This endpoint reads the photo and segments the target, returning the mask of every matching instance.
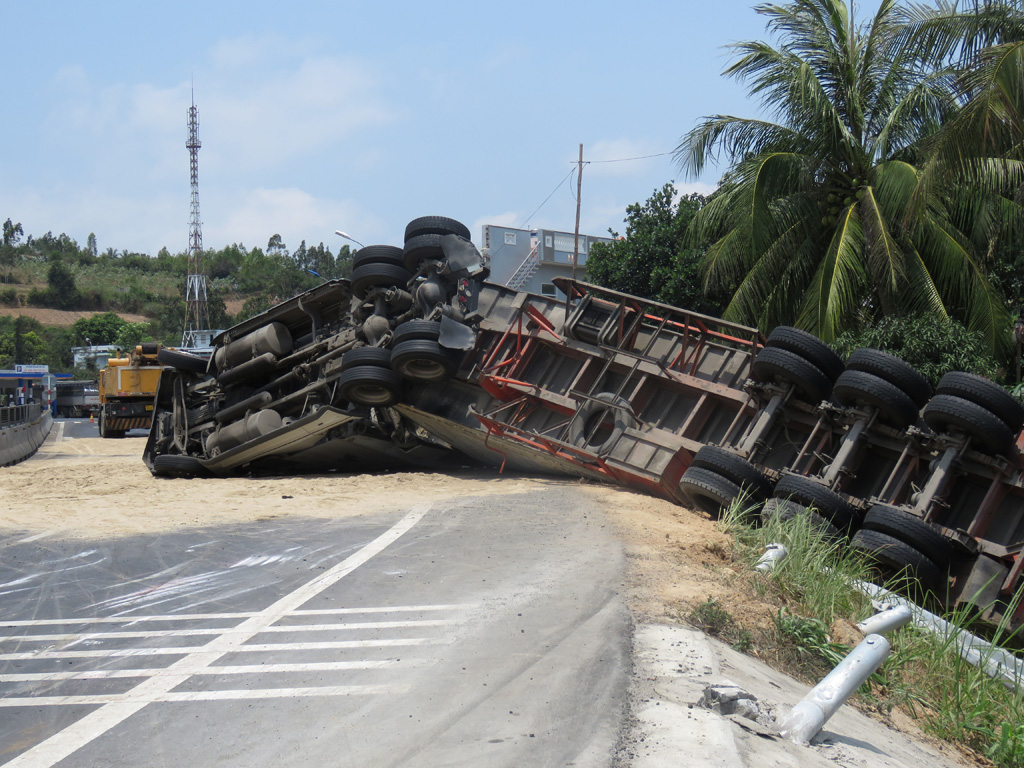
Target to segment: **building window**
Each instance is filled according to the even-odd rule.
[[[505,245],[516,245],[516,232],[504,232],[504,241]]]
[[[542,295],[552,297],[556,296],[556,289],[554,283],[542,283],[541,287],[541,291]]]
[[[545,238],[545,246],[549,249],[553,247],[553,237],[550,235],[546,235]]]

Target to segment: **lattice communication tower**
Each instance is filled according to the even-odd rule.
[[[210,337],[206,283],[203,262],[203,252],[198,183],[198,154],[201,144],[198,135],[199,120],[197,108],[193,102],[188,111],[188,123],[189,133],[186,145],[190,155],[191,195],[191,207],[188,255],[188,271],[186,289],[186,315],[182,343],[182,347],[191,348],[210,345]]]

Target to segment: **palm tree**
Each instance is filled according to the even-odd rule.
[[[857,24],[853,5],[839,0],[793,0],[787,4],[756,6],[781,43],[747,42],[733,46],[739,56],[724,74],[746,81],[774,120],[709,116],[681,140],[675,155],[683,171],[694,176],[722,155],[731,163],[716,193],[695,219],[694,237],[713,244],[706,255],[707,282],[738,284],[725,316],[766,329],[780,323],[794,324],[831,341],[843,331],[885,315],[933,313],[958,320],[982,334],[994,350],[1002,341],[1007,315],[999,296],[986,279],[983,261],[966,225],[958,189],[928,182],[926,143],[957,110],[955,68],[929,66],[915,47],[905,45],[905,10],[894,0],[884,0],[869,23]]]

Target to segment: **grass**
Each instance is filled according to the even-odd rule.
[[[692,623],[731,642],[745,630],[747,637],[746,650],[807,682],[815,683],[849,652],[851,646],[838,640],[832,628],[858,622],[875,613],[868,598],[850,585],[856,581],[877,581],[865,556],[850,547],[825,538],[805,516],[786,521],[770,520],[760,527],[748,507],[738,503],[722,514],[719,524],[734,540],[732,558],[751,569],[745,572],[751,590],[777,608],[772,628],[745,628],[710,598],[686,616]],[[885,714],[897,708],[910,714],[926,732],[962,746],[1005,768],[1024,768],[1024,692],[1017,694],[959,656],[954,637],[942,637],[909,625],[889,635],[894,649],[888,659],[860,693],[861,704]],[[767,573],[752,570],[767,544],[779,542],[785,545],[789,554]],[[1005,647],[1017,639],[1005,627],[995,630],[993,647]],[[970,626],[969,614],[962,612],[944,617],[955,626]],[[899,580],[890,580],[884,587],[901,592]]]

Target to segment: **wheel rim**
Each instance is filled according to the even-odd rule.
[[[394,393],[386,387],[379,385],[367,383],[368,384],[360,384],[354,387],[351,392],[350,399],[361,404],[373,406],[380,405],[390,405],[394,400]]]

